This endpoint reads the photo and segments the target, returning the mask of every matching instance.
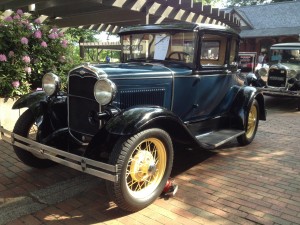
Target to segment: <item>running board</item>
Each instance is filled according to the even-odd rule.
[[[245,133],[245,131],[237,130],[233,130],[223,129],[225,130],[220,130],[211,132],[201,135],[196,136],[196,138],[198,141],[209,149],[213,149]]]

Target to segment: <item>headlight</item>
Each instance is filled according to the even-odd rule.
[[[107,79],[101,79],[96,82],[94,86],[94,95],[97,102],[101,105],[106,105],[110,103],[114,98],[116,94],[116,85],[111,81]]]
[[[260,68],[258,72],[258,74],[262,77],[266,76],[268,72],[266,68]]]
[[[296,77],[297,73],[297,71],[292,69],[293,70],[288,70],[287,75],[288,78],[292,78]]]
[[[45,92],[48,96],[50,96],[58,92],[60,88],[61,82],[60,83],[60,78],[56,75],[52,73],[48,73],[44,75],[42,79],[42,86]]]

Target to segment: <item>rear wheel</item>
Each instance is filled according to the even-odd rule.
[[[257,101],[255,100],[254,100],[248,112],[248,113],[245,129],[245,133],[237,138],[237,140],[241,145],[245,145],[250,144],[253,140],[256,134],[258,126],[259,120],[259,106]]]
[[[118,181],[114,183],[108,181],[106,182],[107,190],[113,201],[115,201],[120,208],[126,211],[134,212],[142,209],[149,205],[161,194],[166,183],[170,175],[173,162],[173,149],[171,139],[165,131],[156,128],[143,131],[129,138],[121,138],[115,146],[109,160],[110,164],[117,165],[118,169],[117,173],[118,177]]]
[[[29,139],[37,141],[37,134],[38,128],[35,122],[35,119],[33,113],[28,109],[20,116],[15,125],[13,131],[13,133],[29,138]],[[45,159],[43,159],[32,154],[32,153],[21,148],[16,146],[13,146],[15,152],[19,159],[25,164],[32,167],[39,168],[46,168],[51,166],[55,164],[55,163],[49,160]]]

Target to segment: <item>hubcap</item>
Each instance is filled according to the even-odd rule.
[[[258,113],[257,110],[256,106],[254,105],[252,105],[249,112],[248,121],[247,129],[246,133],[246,137],[250,139],[254,134],[256,126]]]
[[[143,197],[153,192],[157,187],[160,183],[162,179],[166,169],[166,164],[167,160],[166,151],[164,144],[158,139],[154,138],[149,138],[144,140],[136,146],[128,162],[126,172],[126,181],[127,187],[130,193],[135,197]]]

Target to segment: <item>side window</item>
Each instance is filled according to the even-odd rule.
[[[236,38],[232,38],[231,41],[231,45],[230,43],[231,47],[230,51],[229,64],[231,65],[235,63],[233,62],[237,62],[237,52],[238,40]]]
[[[223,66],[225,63],[225,57],[227,41],[227,36],[204,34],[202,38],[201,51],[201,56],[200,61],[201,65],[206,66]]]

